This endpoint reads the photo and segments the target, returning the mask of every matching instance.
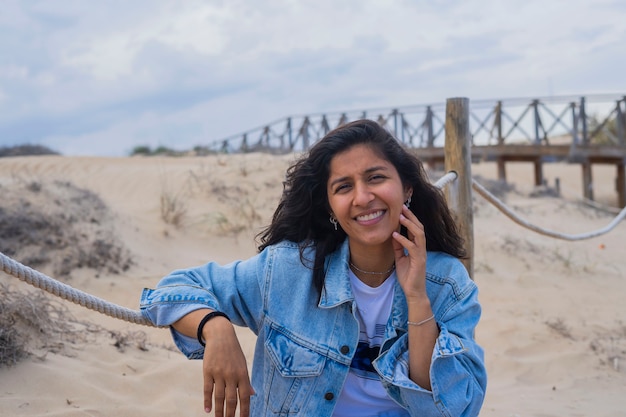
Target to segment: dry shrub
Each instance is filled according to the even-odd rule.
[[[110,331],[110,336],[114,341],[113,345],[121,352],[125,352],[126,349],[133,346],[142,351],[148,351],[148,338],[146,333],[142,331],[125,331],[127,332]]]
[[[131,254],[113,232],[113,216],[105,203],[93,192],[75,186],[68,182],[54,182],[45,184],[39,181],[17,182],[2,188],[3,197],[0,203],[0,251],[33,268],[47,267],[51,269],[51,273],[58,277],[69,277],[74,268],[92,268],[99,272],[118,273],[125,271],[132,265]]]
[[[64,350],[64,342],[74,343],[86,336],[82,333],[83,329],[78,330],[72,326],[72,322],[76,323],[67,310],[63,305],[47,297],[41,292],[19,292],[4,284],[0,284],[0,366],[10,366],[38,351],[51,352],[59,352]]]
[[[606,329],[592,340],[589,345],[591,349],[600,359],[600,363],[611,367],[618,372],[626,373],[626,325],[620,322],[615,327]]]
[[[557,318],[553,320],[547,320],[545,323],[548,327],[562,337],[567,339],[574,340],[574,338],[570,329],[562,318]]]
[[[124,332],[108,330],[96,324],[78,320],[72,315],[60,299],[51,298],[42,291],[20,292],[7,285],[0,283],[0,367],[16,365],[20,360],[33,356],[43,360],[48,353],[61,354],[67,356],[74,356],[75,350],[85,343],[97,343],[99,336],[108,335],[113,341],[112,345],[122,353],[127,349],[133,347],[141,351],[147,351],[150,345],[147,334],[140,330],[129,330]]]
[[[37,155],[59,155],[59,153],[45,146],[37,145],[23,144],[25,145],[20,145],[8,147],[0,147],[0,157],[30,156]]]
[[[176,227],[181,226],[187,210],[184,202],[180,197],[166,192],[162,192],[160,200],[161,218],[166,224],[170,224]]]

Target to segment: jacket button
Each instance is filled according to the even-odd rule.
[[[330,401],[334,399],[334,394],[330,392],[327,392],[324,397],[326,400]]]
[[[348,354],[350,350],[348,346],[347,345],[343,345],[342,347],[341,345],[340,352],[345,355],[346,354]]]

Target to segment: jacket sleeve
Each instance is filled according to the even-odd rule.
[[[239,261],[223,266],[213,262],[198,267],[174,271],[159,282],[155,289],[143,289],[140,305],[142,314],[157,326],[169,326],[187,314],[197,309],[208,308],[226,313],[235,325],[249,327],[256,335],[261,320],[262,306],[262,280],[267,250],[245,261]],[[170,327],[176,346],[189,358],[197,359],[203,357],[203,348],[197,340],[183,335]]]
[[[477,298],[478,290],[474,282],[467,277],[461,290],[460,297],[454,303],[442,304],[435,313],[440,330],[432,355],[430,373],[432,391],[427,390],[417,385],[409,378],[408,335],[404,334],[377,360],[376,367],[383,377],[383,383],[391,396],[408,410],[412,416],[478,416],[485,396],[487,379],[482,348],[475,341],[474,332],[481,314],[481,308]],[[446,294],[446,298],[450,298],[452,294]],[[385,375],[384,370],[390,370]]]

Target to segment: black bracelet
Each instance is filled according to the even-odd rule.
[[[212,311],[203,317],[198,326],[197,334],[197,338],[200,344],[204,347],[205,343],[202,337],[202,332],[205,325],[208,321],[215,317],[219,316],[224,317],[228,320],[230,321],[229,317],[224,313],[219,311]]]

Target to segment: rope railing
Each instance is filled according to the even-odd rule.
[[[516,214],[500,200],[475,180],[472,180],[472,189],[474,190],[508,217],[516,223],[528,229],[540,234],[554,238],[570,241],[575,241],[593,238],[601,235],[607,233],[617,226],[618,223],[626,217],[626,207],[624,207],[616,217],[606,226],[600,229],[590,232],[578,234],[566,234],[554,231],[534,225],[530,223]]]
[[[24,265],[0,252],[0,266],[3,271],[35,287],[61,298],[110,317],[137,324],[154,327],[154,324],[144,317],[140,311],[134,310],[115,304],[72,287],[29,267]],[[579,234],[566,234],[550,230],[534,225],[523,219],[515,213],[501,201],[475,180],[472,180],[472,188],[480,195],[516,223],[528,229],[543,235],[563,240],[574,241],[592,238],[606,233],[613,229],[618,223],[626,217],[626,207],[605,227],[595,231]],[[434,184],[438,188],[442,188],[459,178],[455,171],[450,171],[437,180]]]
[[[2,271],[19,279],[35,287],[46,291],[61,298],[111,317],[132,323],[148,326],[155,326],[151,322],[144,317],[139,311],[128,309],[87,293],[83,292],[20,263],[0,252],[0,264]]]
[[[442,188],[444,187],[448,184],[454,181],[458,178],[458,174],[454,171],[450,171],[437,180],[434,184],[437,188]]]

